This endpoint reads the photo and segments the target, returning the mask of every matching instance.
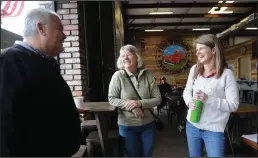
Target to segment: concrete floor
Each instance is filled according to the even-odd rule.
[[[162,111],[161,115],[160,117],[164,124],[165,124],[165,128],[161,132],[157,132],[155,146],[154,150],[153,157],[189,157],[188,153],[188,149],[186,135],[185,131],[184,129],[181,133],[177,130],[177,126],[175,118],[172,124],[172,125],[168,123],[166,112],[167,111]],[[235,146],[235,155],[234,157],[253,157],[258,156],[258,152],[246,145],[242,143],[239,147]],[[229,156],[226,157],[233,157],[229,151],[229,153],[228,154],[224,153]],[[245,123],[243,123],[238,122],[242,125]]]
[[[165,127],[161,132],[157,132],[155,146],[154,150],[153,157],[189,157],[188,153],[188,149],[187,145],[186,136],[185,130],[184,130],[181,132],[178,131],[177,128],[176,122],[173,122],[173,125],[169,124],[167,119],[166,112],[164,111],[162,111],[161,115],[161,119],[165,125]]]
[[[189,157],[188,153],[188,149],[186,135],[185,130],[181,131],[180,133],[177,129],[177,122],[174,117],[174,120],[172,124],[168,123],[167,115],[165,110],[162,110],[161,115],[160,117],[165,126],[165,128],[160,132],[157,131],[156,136],[156,140],[154,150],[153,157]],[[243,144],[242,143],[240,148],[235,148],[236,153],[235,157],[249,157],[258,156],[258,153],[248,146],[247,146]],[[233,157],[229,152],[229,157]]]

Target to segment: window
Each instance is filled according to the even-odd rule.
[[[22,35],[23,26],[23,22],[26,14],[31,9],[40,7],[39,5],[39,1],[2,1],[1,4],[1,28],[5,29],[16,34],[21,35]]]

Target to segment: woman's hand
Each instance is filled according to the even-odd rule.
[[[205,93],[200,90],[199,90],[195,93],[194,98],[194,99],[199,100],[203,102],[205,102],[208,98],[208,97]]]
[[[196,109],[196,105],[195,105],[194,101],[191,101],[188,105],[188,106],[191,110],[195,110]]]
[[[141,106],[141,104],[139,100],[128,100],[127,103],[126,110],[130,111],[136,108],[140,108]]]
[[[139,108],[136,108],[132,110],[133,112],[136,116],[137,117],[143,118],[144,116],[144,115],[143,111]]]
[[[77,108],[78,112],[81,114],[87,113],[87,112],[91,110],[89,109],[87,109]]]

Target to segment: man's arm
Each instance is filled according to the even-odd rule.
[[[12,152],[16,150],[12,148],[14,146],[13,142],[9,142],[11,133],[15,133],[16,132],[13,125],[13,122],[15,122],[14,117],[15,119],[14,114],[13,112],[15,108],[15,103],[17,94],[21,91],[22,87],[22,77],[19,70],[19,59],[14,57],[12,53],[8,54],[7,52],[6,54],[0,57],[0,118],[1,122],[0,123],[0,156],[2,157],[15,156],[15,154],[17,154]]]

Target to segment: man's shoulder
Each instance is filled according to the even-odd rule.
[[[20,48],[22,47],[13,46],[11,47],[5,48],[1,53],[1,54],[0,58],[2,59],[6,58],[4,59],[8,58],[12,58],[24,55],[26,54],[24,49]]]

